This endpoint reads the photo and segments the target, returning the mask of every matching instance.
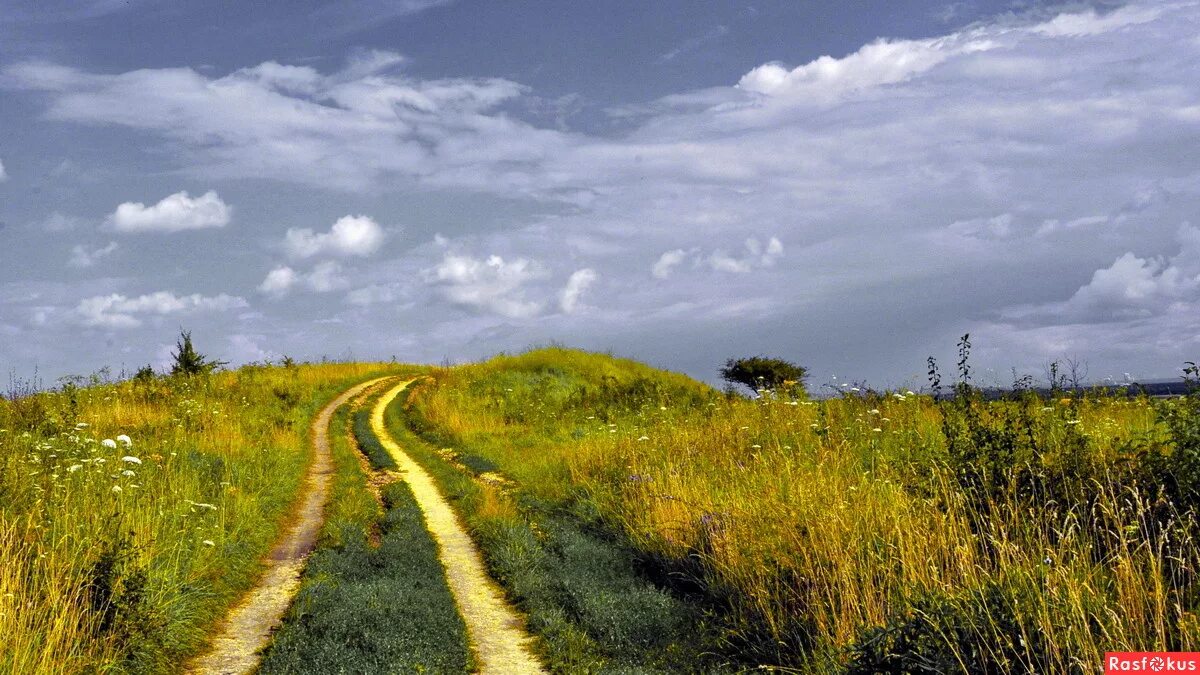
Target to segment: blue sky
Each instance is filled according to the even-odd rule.
[[[981,377],[1007,383],[1011,369],[1038,375],[1053,358],[1086,360],[1091,379],[1170,376],[1200,352],[1200,3],[1044,4],[1004,0],[947,2],[741,3],[322,2],[213,4],[157,1],[8,2],[0,28],[0,369],[25,377],[164,363],[180,327],[192,330],[202,350],[237,363],[281,356],[460,361],[553,341],[632,356],[711,380],[724,358],[760,352],[809,365],[815,384],[856,378],[887,386],[919,386],[926,355],[949,357],[958,334],[972,332]]]

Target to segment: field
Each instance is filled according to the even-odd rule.
[[[84,386],[67,385],[55,393],[35,393],[0,401],[0,636],[0,672],[170,671],[202,646],[211,627],[257,575],[259,561],[277,534],[309,457],[308,422],[317,407],[350,384],[385,369],[379,365],[355,364],[280,368],[252,367],[193,378],[146,378]]]
[[[386,412],[387,432],[436,479],[477,543],[492,575],[524,616],[538,656],[554,672],[731,672],[765,666],[789,672],[1095,672],[1105,652],[1200,649],[1200,527],[1200,396],[1162,401],[1089,392],[1018,393],[990,402],[966,385],[929,393],[859,391],[816,402],[795,387],[751,397],[720,392],[683,376],[605,355],[553,348],[461,366],[419,369],[362,365],[255,367],[191,378],[159,377],[75,387],[0,400],[0,669],[14,672],[168,672],[202,649],[213,626],[256,577],[259,561],[281,529],[308,459],[307,425],[317,409],[340,390],[386,371],[421,375]],[[428,667],[431,672],[458,672],[472,660],[420,513],[366,420],[368,397],[337,415],[331,430],[336,471],[326,526],[293,609],[263,661],[263,671]]]
[[[700,594],[717,605],[709,620],[721,630],[718,651],[729,663],[782,665],[816,673],[846,668],[858,672],[1091,672],[1109,650],[1187,650],[1197,647],[1197,561],[1194,467],[1197,417],[1196,399],[1155,404],[1148,400],[1062,394],[1049,401],[1029,393],[1009,401],[985,402],[966,390],[949,402],[906,392],[854,394],[819,402],[769,394],[757,399],[721,395],[693,382],[626,361],[562,350],[546,350],[435,373],[435,381],[419,389],[409,413],[426,434],[457,453],[467,467],[496,469],[519,486],[507,496],[491,489],[474,519],[481,533],[537,521],[531,500],[589,521],[633,550],[660,586]],[[501,568],[507,551],[492,546]]]

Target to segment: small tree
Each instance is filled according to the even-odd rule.
[[[741,384],[757,392],[760,388],[771,389],[787,389],[799,394],[804,394],[803,381],[807,374],[806,369],[790,362],[780,359],[761,356],[739,359],[729,359],[720,370],[721,378],[732,384]]]
[[[190,331],[181,331],[180,338],[177,342],[177,349],[173,355],[173,363],[171,369],[171,375],[201,375],[208,374],[221,366],[226,365],[226,361],[210,360],[204,355],[197,352],[193,346]]]

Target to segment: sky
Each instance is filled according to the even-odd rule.
[[[956,339],[970,332],[976,380],[1000,385],[1066,358],[1086,364],[1088,380],[1172,378],[1200,348],[1200,2],[848,1],[839,3],[659,1],[586,3],[426,0],[213,4],[155,0],[0,0],[0,370],[11,379],[166,366],[180,329],[190,330],[200,351],[236,364],[282,358],[462,362],[550,343],[614,352],[712,381],[726,358],[764,353],[807,366],[810,389],[853,381],[880,387],[920,387],[931,354],[952,373]]]

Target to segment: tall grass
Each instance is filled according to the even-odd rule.
[[[687,577],[726,608],[728,650],[767,663],[814,671],[931,672],[971,669],[989,672],[1089,672],[1097,668],[1107,650],[1195,649],[1200,643],[1197,522],[1169,475],[1183,453],[1148,400],[1075,396],[1047,401],[1029,393],[1015,401],[985,402],[967,390],[951,403],[902,392],[812,402],[771,395],[754,400],[723,396],[685,378],[599,355],[553,349],[443,371],[415,397],[415,411],[451,443],[494,463],[532,494],[583,499],[609,527],[676,578]]]
[[[384,368],[376,365],[342,364],[285,368],[248,367],[205,377],[143,379],[27,395],[0,402],[0,637],[0,672],[162,671],[174,668],[203,645],[207,632],[228,606],[253,580],[298,487],[309,457],[308,424],[317,407],[339,390]]]

